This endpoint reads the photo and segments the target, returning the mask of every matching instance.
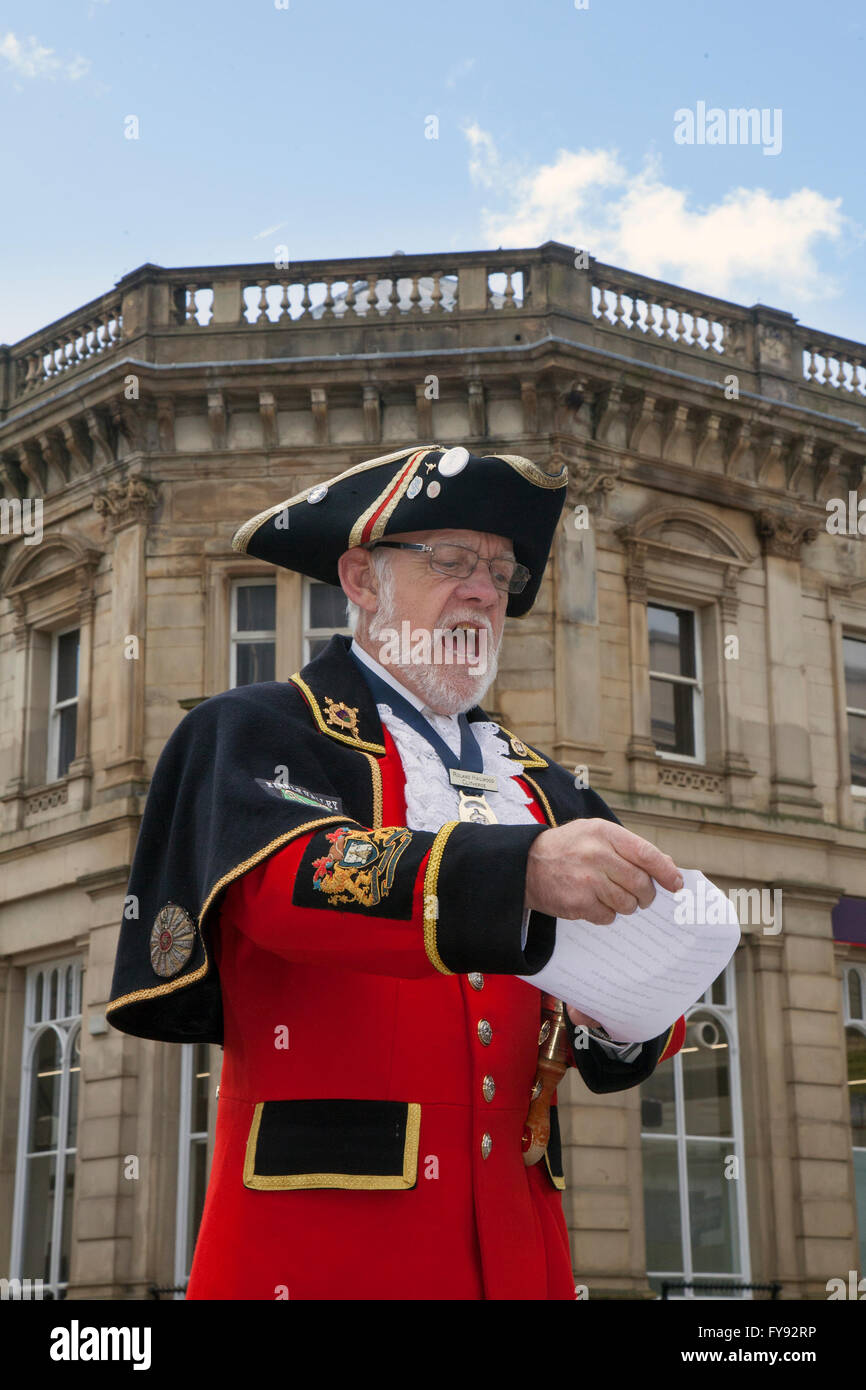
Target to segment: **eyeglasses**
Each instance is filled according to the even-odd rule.
[[[382,547],[429,553],[431,569],[453,578],[467,578],[473,573],[481,556],[478,552],[460,544],[442,542],[432,545],[419,543],[379,541],[363,547],[370,550]],[[511,593],[521,593],[530,578],[531,571],[511,557],[500,556],[484,561],[488,566],[492,582],[497,589]]]

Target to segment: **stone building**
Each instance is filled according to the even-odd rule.
[[[588,779],[627,825],[738,897],[743,939],[730,966],[691,1012],[685,1048],[639,1089],[593,1096],[572,1071],[560,1090],[574,1271],[591,1296],[654,1297],[664,1281],[781,1284],[783,1298],[827,1297],[827,1280],[866,1273],[866,563],[857,518],[866,447],[866,347],[803,326],[783,310],[738,305],[600,264],[577,249],[550,241],[537,249],[178,269],[143,265],[99,298],[0,353],[0,1273],[41,1279],[52,1297],[141,1298],[185,1284],[212,1150],[220,1047],[163,1045],[122,1035],[104,1019],[125,888],[149,776],[165,740],[189,706],[236,683],[290,676],[345,619],[339,592],[233,553],[229,537],[245,517],[357,462],[418,441],[518,453],[571,472],[567,504],[540,597],[529,617],[508,624],[499,676],[485,703],[506,725]]]

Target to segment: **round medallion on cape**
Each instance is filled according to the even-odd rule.
[[[176,976],[190,958],[195,940],[195,928],[193,920],[189,913],[179,905],[169,902],[161,908],[153,922],[150,941],[150,954],[152,966],[156,974],[162,977]]]

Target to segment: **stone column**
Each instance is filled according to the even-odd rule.
[[[21,828],[24,818],[26,775],[25,759],[26,751],[28,692],[30,688],[30,669],[32,658],[30,628],[26,620],[26,605],[20,594],[12,597],[15,616],[14,634],[15,644],[15,663],[14,686],[16,697],[14,705],[13,754],[14,760],[11,775],[4,790],[3,799],[8,805],[8,817],[5,829],[9,831]]]
[[[805,664],[802,636],[803,615],[800,582],[800,545],[815,539],[818,530],[801,518],[762,511],[757,521],[765,560],[767,665],[770,715],[771,767],[770,806],[776,812],[820,818],[822,806],[815,794],[808,717]]]
[[[128,787],[132,795],[138,791],[146,778],[146,765],[143,757],[146,617],[146,575],[145,546],[149,511],[156,504],[156,489],[152,482],[136,475],[123,482],[114,482],[94,499],[94,508],[103,515],[114,536],[110,657],[109,728],[105,774],[107,787]],[[138,656],[127,656],[127,640],[130,636],[139,639]]]
[[[615,486],[615,474],[592,472],[588,465],[578,466],[555,539],[555,705],[556,733],[553,749],[554,758],[568,767],[586,767],[589,786],[608,785],[611,776],[602,739],[601,638],[598,609],[596,561],[597,529],[602,517],[604,495]]]
[[[724,586],[719,605],[721,622],[721,676],[724,728],[724,767],[728,803],[736,808],[751,804],[754,774],[743,748],[742,735],[742,701],[740,679],[742,667],[740,657],[730,658],[725,655],[729,638],[734,640],[739,654],[739,637],[738,628],[739,606],[738,588],[739,570],[734,566],[728,566],[725,571]]]
[[[626,537],[627,553],[626,583],[628,599],[629,664],[631,684],[631,733],[626,752],[630,768],[630,790],[639,793],[656,793],[658,786],[658,760],[652,735],[649,638],[647,618],[647,599],[648,587],[645,569],[646,546],[640,542]]]

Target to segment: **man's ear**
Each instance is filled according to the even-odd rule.
[[[353,547],[342,554],[338,561],[338,570],[340,583],[348,599],[369,613],[375,613],[378,603],[377,577],[370,552],[361,547]]]

